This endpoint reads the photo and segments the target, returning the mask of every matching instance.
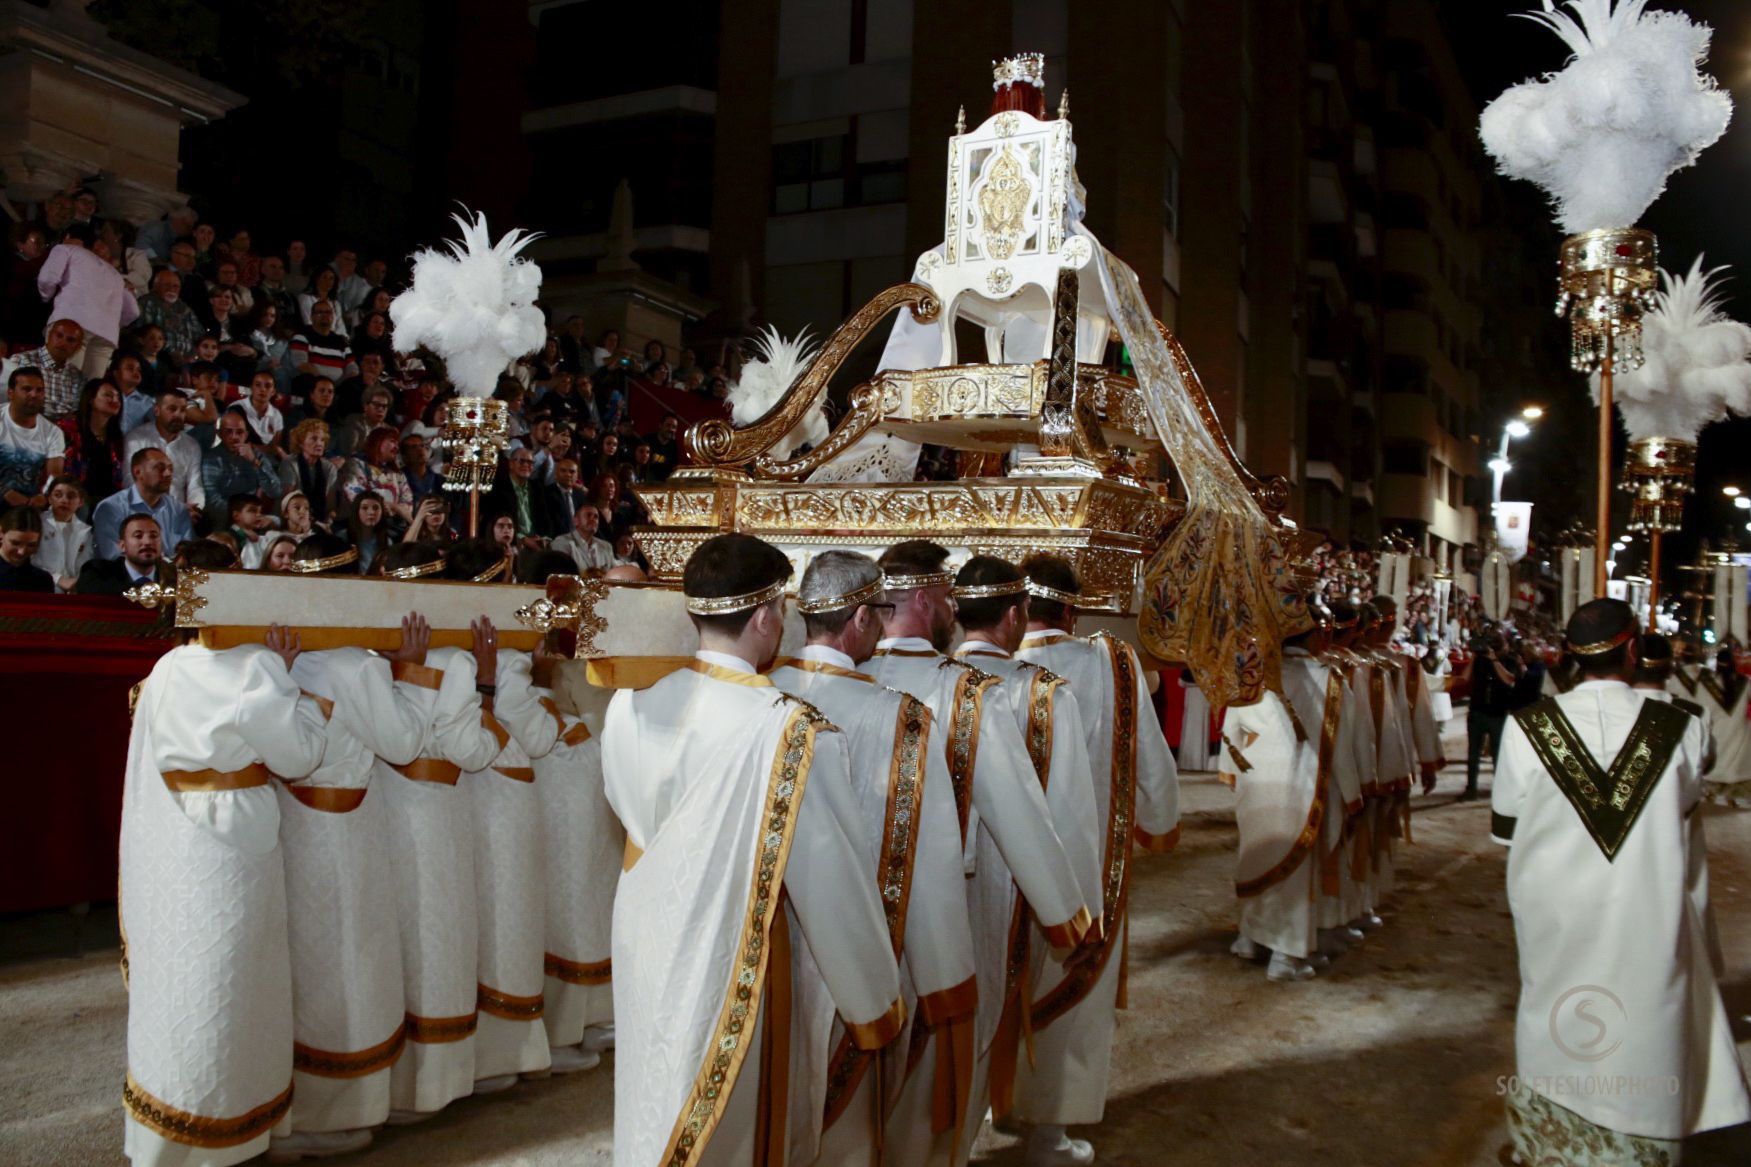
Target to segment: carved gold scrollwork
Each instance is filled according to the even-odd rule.
[[[847,449],[867,433],[884,415],[884,404],[887,388],[882,378],[858,385],[850,395],[848,411],[826,439],[813,449],[795,458],[781,461],[762,455],[756,457],[751,465],[760,478],[788,481],[802,479]]]
[[[910,282],[891,286],[875,296],[834,331],[810,365],[775,406],[746,427],[737,427],[725,420],[713,419],[697,423],[686,432],[686,446],[693,460],[707,466],[727,467],[742,466],[763,454],[797,425],[827,389],[828,381],[852,350],[891,311],[902,306],[910,307],[916,320],[927,323],[938,317],[942,303],[928,287]]]
[[[1288,482],[1279,475],[1260,480],[1237,456],[1225,431],[1196,372],[1173,333],[1156,319],[1154,325],[1177,368],[1201,419],[1226,459],[1264,511],[1274,517],[1280,517],[1290,501]]]

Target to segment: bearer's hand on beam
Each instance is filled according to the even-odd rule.
[[[389,660],[424,665],[430,642],[430,632],[429,625],[424,616],[416,612],[411,612],[401,620],[401,642],[394,652],[387,654]]]
[[[497,650],[496,630],[490,619],[483,615],[471,624],[473,639],[472,651],[476,662],[476,682],[482,686],[496,684]]]
[[[301,651],[300,637],[296,631],[283,625],[269,624],[264,640],[266,647],[280,657],[289,671]]]

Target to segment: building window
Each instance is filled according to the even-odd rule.
[[[1174,147],[1168,144],[1165,148],[1165,156],[1163,182],[1163,222],[1168,233],[1176,238],[1179,234],[1180,194],[1180,174],[1181,160]]]
[[[842,134],[773,145],[773,214],[791,214],[906,201],[907,193],[906,163],[901,159],[855,163],[851,135]]]
[[[1382,468],[1384,473],[1423,476],[1428,474],[1428,447],[1418,443],[1387,443],[1382,450]]]

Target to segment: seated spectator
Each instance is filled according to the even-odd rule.
[[[3,326],[0,337],[14,347],[30,347],[44,334],[48,321],[48,305],[43,302],[36,285],[36,277],[47,258],[49,243],[45,229],[38,223],[13,223],[9,230],[10,250],[3,289],[0,293],[0,322]]]
[[[255,369],[270,373],[275,379],[277,397],[289,399],[295,374],[290,359],[290,337],[280,327],[281,316],[279,306],[272,301],[265,299],[257,305],[249,320],[248,340],[256,359]]]
[[[368,351],[360,356],[356,363],[356,374],[337,385],[336,401],[342,417],[349,416],[362,410],[365,392],[374,388],[382,388],[390,392],[393,400],[394,389],[386,383],[384,359],[380,353]]]
[[[654,338],[647,341],[643,351],[643,367],[648,375],[659,365],[667,366],[667,352],[666,345],[661,341]]]
[[[434,432],[427,434],[423,422],[432,412],[432,405],[439,400],[442,386],[434,380],[421,377],[402,387],[395,411],[395,416],[403,421],[403,435],[418,431],[422,436],[433,437],[436,431],[442,428],[442,409],[440,408]]]
[[[210,282],[213,276],[217,259],[217,230],[210,222],[198,222],[189,239],[194,253],[194,269]],[[177,248],[172,248],[172,264],[176,262]]]
[[[82,375],[86,378],[100,377],[107,369],[123,329],[136,319],[140,310],[123,279],[107,259],[92,250],[98,239],[92,224],[76,222],[67,227],[59,244],[52,249],[38,274],[38,289],[44,300],[52,301],[51,320],[76,322],[83,331]]]
[[[214,278],[209,289],[209,302],[212,307],[212,299],[223,291],[231,297],[231,311],[240,319],[249,317],[253,312],[255,305],[254,297],[249,288],[240,280],[238,263],[228,256],[221,255],[214,264]]]
[[[188,238],[198,220],[191,207],[183,206],[173,209],[160,219],[141,227],[137,236],[137,243],[156,263],[168,262],[171,248],[177,240]]]
[[[8,507],[28,506],[40,511],[47,506],[45,483],[63,473],[65,437],[60,427],[42,417],[46,391],[41,371],[34,367],[19,366],[8,375],[8,399],[0,416],[0,490]]]
[[[115,356],[104,376],[120,390],[122,404],[121,421],[124,437],[131,431],[150,419],[156,408],[156,395],[148,386],[145,372],[139,354],[125,349]]]
[[[237,545],[240,566],[247,570],[258,568],[266,551],[267,541],[272,532],[263,497],[251,494],[239,494],[228,498],[228,525],[225,531]]]
[[[566,532],[570,531],[573,517],[578,509],[588,504],[589,499],[588,492],[580,486],[581,472],[577,459],[568,456],[560,459],[555,466],[554,481],[545,487],[549,502],[549,509],[556,523],[564,522]]]
[[[447,500],[437,493],[421,498],[416,508],[414,521],[404,534],[402,542],[412,542],[436,546],[447,546],[455,541],[455,534],[449,524],[450,508]]]
[[[42,538],[31,561],[51,575],[59,592],[70,592],[84,563],[92,557],[92,527],[77,516],[84,502],[83,490],[76,479],[60,476],[50,483],[48,493],[49,508],[42,516]]]
[[[212,361],[196,360],[187,367],[185,388],[188,400],[185,417],[191,432],[204,448],[211,446],[216,433],[216,425],[223,408],[221,400],[224,389],[219,368]]]
[[[43,413],[52,421],[58,421],[71,416],[77,407],[81,391],[87,379],[78,358],[85,336],[83,328],[74,320],[57,318],[50,326],[43,344],[15,355],[10,360],[14,368],[34,368],[38,370],[46,386],[47,393]]]
[[[553,455],[549,447],[553,439],[555,428],[549,413],[537,410],[527,415],[528,431],[522,441],[534,456],[534,481],[541,483],[552,482]]]
[[[492,397],[506,402],[509,438],[514,441],[526,438],[529,428],[524,412],[528,396],[528,390],[514,377],[500,377]]]
[[[327,377],[319,377],[309,382],[307,395],[300,404],[293,406],[287,419],[288,425],[293,428],[307,420],[321,421],[327,426],[331,434],[339,425],[343,416],[336,405],[337,390],[333,382]]]
[[[37,509],[22,506],[13,508],[0,515],[0,591],[36,592],[53,594],[56,590],[55,581],[47,571],[31,562],[38,549],[44,523]]]
[[[326,525],[318,525],[314,519],[309,498],[302,491],[292,490],[281,497],[278,507],[278,512],[281,532],[299,541],[318,531],[326,531]]]
[[[217,424],[220,444],[205,452],[202,465],[203,492],[209,502],[232,499],[237,496],[277,497],[280,492],[278,475],[267,465],[266,458],[250,443],[247,423],[239,413],[227,412]]]
[[[410,418],[402,428],[403,436],[419,436],[426,439],[428,457],[434,470],[443,471],[443,451],[437,445],[437,440],[442,433],[449,397],[439,397],[429,403],[417,417]]]
[[[216,350],[212,358],[220,367],[228,383],[235,385],[246,385],[258,366],[260,354],[251,342],[251,323],[247,315],[235,310],[232,290],[215,286],[209,300],[210,334],[215,338]]]
[[[346,527],[348,542],[359,550],[359,573],[364,574],[375,556],[394,544],[383,499],[369,490],[354,499]]]
[[[260,259],[260,281],[253,286],[258,311],[263,304],[273,304],[277,310],[278,324],[288,332],[303,321],[295,292],[286,283],[286,262],[282,256],[268,255]]]
[[[551,548],[568,556],[581,572],[604,572],[616,564],[613,545],[598,536],[600,518],[596,508],[586,502],[574,512],[572,530],[552,541]]]
[[[541,547],[546,539],[565,532],[552,508],[551,502],[534,480],[534,454],[526,448],[513,446],[507,453],[497,478],[486,500],[486,508],[511,518],[520,547]]]
[[[337,460],[325,456],[330,429],[320,420],[312,418],[301,422],[290,431],[287,456],[281,460],[278,472],[282,490],[299,492],[309,510],[313,522],[327,526],[338,505],[340,470]]]
[[[370,432],[359,454],[348,462],[341,476],[341,494],[349,504],[367,492],[374,494],[389,513],[395,527],[399,529],[413,521],[414,491],[398,460],[399,440],[395,428],[382,426]]]
[[[284,268],[284,285],[295,294],[304,292],[308,285],[312,269],[306,244],[301,238],[288,241],[285,251]]]
[[[629,529],[624,529],[617,534],[614,541],[615,567],[635,567],[648,576],[650,570],[648,561],[637,544],[634,533]]]
[[[490,538],[501,550],[507,559],[516,553],[518,542],[515,517],[501,512],[494,515],[489,526]]]
[[[184,430],[188,399],[180,389],[166,387],[158,392],[152,418],[124,434],[124,457],[130,460],[142,449],[155,448],[165,451],[173,464],[172,496],[188,510],[192,521],[198,522],[202,516],[206,500],[201,473],[203,452],[199,444]]]
[[[288,357],[296,374],[313,377],[326,377],[338,384],[354,372],[347,337],[335,328],[336,310],[334,304],[318,300],[311,308],[307,326],[293,337]]]
[[[239,227],[229,240],[220,245],[219,250],[222,257],[235,263],[237,268],[237,283],[247,288],[256,288],[261,276],[261,260],[253,254],[253,241],[250,231]]]
[[[619,528],[648,522],[648,514],[633,488],[634,463],[626,462],[617,467],[613,474],[619,486],[615,525]]]
[[[393,393],[385,386],[376,386],[364,392],[360,412],[347,416],[340,426],[331,433],[330,450],[337,455],[352,456],[360,453],[365,439],[374,431],[387,425]]]
[[[196,344],[206,330],[199,313],[182,297],[184,282],[179,272],[166,268],[153,275],[152,291],[138,302],[140,327],[155,326],[162,331],[164,338],[163,350],[172,361],[179,364],[192,358]]]
[[[124,519],[116,546],[107,548],[100,545],[94,548],[97,555],[83,566],[74,590],[79,594],[120,596],[129,589],[142,583],[155,582],[167,585],[174,580],[174,571],[162,560],[162,536],[153,518],[146,514],[131,514]]]
[[[147,515],[152,517],[163,539],[173,546],[194,536],[193,526],[186,507],[174,498],[171,491],[174,468],[169,456],[160,449],[148,447],[137,450],[130,460],[132,484],[126,491],[113,494],[96,505],[92,512],[94,554],[100,558],[115,555],[123,522],[131,515]]]
[[[599,512],[597,536],[612,542],[616,528],[621,498],[620,486],[613,474],[605,472],[598,474],[591,484],[590,503]]]
[[[650,443],[642,438],[633,444],[630,461],[624,467],[626,472],[622,477],[623,486],[643,485],[654,481],[651,465],[652,459],[652,449]]]
[[[170,357],[165,352],[166,336],[162,326],[153,324],[137,329],[134,334],[134,345],[139,357],[145,380],[143,384],[146,392],[155,397],[160,388],[176,385],[177,369]]]
[[[174,567],[178,570],[198,570],[202,571],[231,570],[237,567],[236,551],[227,541],[229,536],[211,535],[206,537],[185,542],[177,547],[174,554]]]
[[[681,463],[680,419],[674,414],[665,414],[654,433],[644,439],[650,449],[649,470],[649,481],[658,482],[666,480]]]
[[[314,323],[314,310],[318,304],[328,304],[334,312],[328,327],[338,327],[344,312],[334,296],[341,279],[332,266],[327,266],[315,271],[306,288],[298,296],[301,320],[307,325]]]
[[[279,534],[267,539],[266,550],[258,567],[259,570],[277,572],[290,571],[300,541],[287,534]]]
[[[670,367],[665,362],[657,362],[648,368],[645,374],[645,380],[652,385],[659,388],[671,388],[673,379]]]
[[[604,369],[612,362],[623,357],[627,357],[631,355],[621,348],[619,331],[610,328],[602,334],[596,346],[591,353],[591,359],[595,369]]]
[[[404,432],[400,440],[400,448],[402,472],[412,490],[416,502],[428,496],[441,492],[445,476],[430,467],[428,441],[422,434]]]
[[[228,410],[243,416],[250,430],[249,440],[276,457],[284,450],[281,436],[286,425],[279,410],[272,403],[277,388],[272,373],[262,370],[254,373],[249,381],[249,392],[247,398],[230,406]]]
[[[385,309],[368,311],[363,316],[357,329],[352,333],[351,340],[354,363],[363,371],[363,357],[373,354],[380,358],[379,379],[385,376],[393,379],[397,371],[392,339],[392,328],[389,313]],[[379,289],[373,295],[388,296],[386,292]],[[367,383],[375,383],[375,379],[369,379]]]
[[[94,379],[87,382],[80,395],[74,416],[59,421],[65,443],[63,473],[81,481],[89,505],[94,506],[124,487],[122,467],[124,462],[121,421],[121,395],[116,386],[107,380]]]

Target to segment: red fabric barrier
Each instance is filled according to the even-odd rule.
[[[716,418],[728,419],[729,413],[727,404],[718,400],[681,390],[657,386],[641,380],[629,380],[627,384],[628,406],[634,429],[641,436],[655,432],[663,416],[672,413],[680,418],[683,430],[695,422]]]
[[[0,593],[0,707],[6,710],[8,730],[4,779],[18,811],[0,854],[0,912],[33,910],[115,899],[122,786],[130,726],[127,694],[176,641],[174,630],[155,613],[118,598]]]

